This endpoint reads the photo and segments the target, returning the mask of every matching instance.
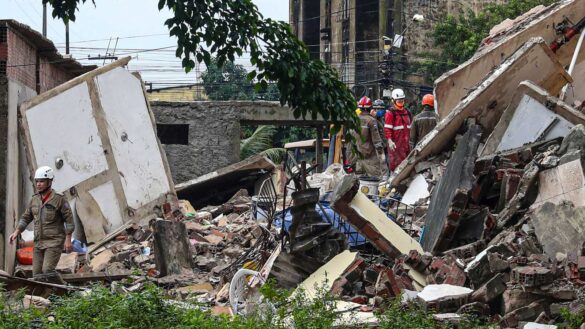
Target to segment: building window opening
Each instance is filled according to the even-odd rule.
[[[6,76],[7,72],[7,66],[6,61],[0,61],[0,76]]]
[[[189,145],[189,124],[156,124],[157,131],[157,135],[161,143],[165,145]]]
[[[0,27],[0,43],[7,43],[7,27]]]

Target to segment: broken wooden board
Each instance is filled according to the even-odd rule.
[[[61,278],[68,283],[82,283],[102,281],[106,281],[111,282],[111,281],[120,280],[132,275],[132,271],[126,270],[127,271],[101,272],[72,273],[70,274],[61,274]]]
[[[306,295],[309,299],[313,299],[318,296],[318,290],[323,289],[326,291],[330,290],[333,284],[352,264],[358,260],[358,253],[345,250],[345,251],[337,255],[332,259],[313,273],[298,286],[291,296],[291,298],[296,294],[298,294],[299,289],[303,290]]]
[[[10,276],[5,272],[0,270],[0,282],[7,291],[16,291],[22,289],[24,289],[27,294],[36,295],[49,296],[50,294],[61,295],[74,291],[80,291],[85,289],[75,287],[36,281],[29,279],[19,278]]]
[[[474,124],[470,124],[467,131],[460,140],[447,165],[446,171],[440,179],[432,194],[429,207],[425,221],[425,226],[422,241],[422,246],[425,251],[432,252],[444,251],[450,247],[453,238],[459,224],[459,221],[466,207],[470,193],[474,183],[473,171],[481,136],[481,126]]]
[[[540,86],[550,94],[557,94],[566,83],[572,80],[542,38],[533,38],[511,56],[492,72],[478,85],[428,134],[420,141],[414,149],[395,171],[391,178],[391,185],[396,186],[411,173],[417,163],[434,154],[438,154],[451,144],[460,127],[467,118],[474,117],[481,126],[485,137],[492,132],[493,128],[499,120],[502,113],[507,107],[519,83],[525,80],[531,80]]]
[[[484,44],[473,57],[456,68],[446,73],[435,81],[435,98],[438,113],[441,119],[446,118],[450,112],[456,108],[458,103],[486,76],[490,74],[494,67],[498,67],[503,61],[507,59],[533,37],[542,37],[547,48],[550,43],[558,38],[555,28],[563,21],[565,17],[576,23],[582,18],[585,11],[585,1],[575,0],[552,5],[536,17],[531,17],[525,21],[506,30],[498,36],[491,36],[484,40]],[[570,42],[559,49],[555,56],[562,66],[567,66],[570,62],[577,43],[578,36],[573,38]],[[546,80],[534,79],[526,76],[525,80],[532,80],[543,86],[540,82]],[[534,74],[539,74],[543,66],[534,69]],[[508,87],[502,86],[501,91],[505,92]],[[585,57],[581,56],[579,62],[584,61]]]
[[[262,155],[257,155],[244,160],[175,186],[177,192],[180,199],[188,199],[194,207],[202,207],[211,204],[223,204],[239,190],[243,188],[253,190],[257,180],[265,174],[274,170],[275,164],[266,157]]]
[[[585,207],[576,207],[566,201],[556,205],[550,202],[546,202],[534,210],[530,217],[535,230],[536,235],[543,246],[543,250],[551,259],[555,259],[557,253],[576,255],[580,255],[581,248],[585,240]]]
[[[101,213],[103,218],[79,218],[84,222],[107,219],[104,229],[107,235],[127,222],[153,218],[153,209],[165,202],[175,193],[165,153],[156,135],[154,118],[147,102],[142,80],[124,68],[131,58],[126,57],[71,80],[21,104],[19,111],[22,137],[27,153],[27,161],[32,174],[40,165],[48,165],[54,168],[56,178],[52,186],[56,191],[65,195],[70,201],[87,192],[96,201],[83,205],[100,208],[95,211],[85,213],[89,215]],[[101,239],[102,235],[98,231],[94,241]],[[48,124],[53,129],[44,129]]]
[[[540,87],[529,81],[523,81],[519,85],[515,94],[507,109],[505,110],[493,131],[487,139],[481,154],[487,155],[520,147],[525,144],[533,143],[540,140],[548,140],[566,136],[573,126],[579,124],[585,124],[585,115],[555,97],[553,97]]]

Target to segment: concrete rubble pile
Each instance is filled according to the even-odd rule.
[[[458,324],[467,314],[505,328],[555,328],[563,308],[574,314],[585,314],[585,114],[578,107],[583,69],[572,75],[565,70],[573,43],[563,39],[563,48],[551,50],[550,42],[537,33],[551,22],[585,12],[584,2],[567,0],[519,18],[514,29],[496,29],[474,58],[437,80],[435,92],[442,121],[419,142],[386,183],[388,195],[365,195],[356,176],[346,175],[340,165],[307,179],[304,164],[290,179],[266,157],[258,155],[176,186],[172,183],[164,153],[154,134],[143,133],[142,125],[121,128],[109,123],[133,120],[153,124],[140,79],[121,69],[129,59],[119,61],[70,83],[21,107],[22,116],[32,126],[42,121],[43,107],[61,97],[63,105],[88,93],[85,111],[101,113],[91,120],[91,136],[67,146],[72,150],[52,150],[51,141],[41,136],[25,134],[28,145],[41,145],[52,151],[35,154],[35,148],[29,146],[29,167],[37,167],[40,161],[61,161],[63,178],[57,187],[73,204],[80,229],[75,234],[90,246],[62,257],[58,269],[64,282],[51,283],[28,280],[30,267],[19,265],[15,274],[0,272],[0,280],[10,289],[25,287],[61,294],[96,281],[108,282],[112,289],[125,292],[140,290],[147,281],[162,286],[175,301],[194,301],[218,314],[243,314],[254,310],[260,300],[258,288],[271,277],[280,287],[306,291],[308,298],[317,298],[320,285],[335,297],[340,318],[348,314],[363,324],[376,325],[375,313],[399,297],[402,303],[417,302],[438,321]],[[110,99],[119,99],[117,81],[135,85],[135,97],[126,97],[125,115],[140,114],[140,118],[119,119]],[[60,156],[96,147],[95,156],[78,160],[96,172],[75,171],[79,164]],[[136,155],[143,145],[157,145],[149,163]],[[112,152],[87,143],[95,134],[111,144]],[[575,93],[569,106],[559,94],[571,82]],[[153,172],[160,176],[156,184],[139,185]]]

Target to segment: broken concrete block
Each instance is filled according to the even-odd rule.
[[[531,161],[525,168],[516,193],[510,200],[508,204],[498,215],[498,219],[497,228],[502,229],[508,226],[518,211],[523,207],[526,196],[533,188],[537,181],[538,174],[540,169],[537,163]]]
[[[488,303],[497,297],[504,293],[507,287],[502,274],[498,272],[498,274],[488,281],[478,289],[474,291],[471,297],[471,300],[483,303]]]
[[[515,286],[505,290],[503,294],[503,304],[504,314],[510,313],[515,310],[526,306],[535,301],[542,299],[542,297],[535,294],[519,286]]]
[[[107,249],[106,250],[102,252],[95,257],[90,261],[90,266],[94,272],[99,272],[103,271],[114,256],[113,252],[111,250]]]
[[[464,287],[454,286],[446,284],[441,284],[439,285],[428,285],[416,296],[424,303],[425,309],[440,313],[456,311],[458,309],[463,305],[466,304],[469,296],[474,291]]]
[[[541,313],[545,311],[542,303],[538,302],[534,302],[529,305],[524,307],[519,308],[507,314],[501,319],[500,324],[503,327],[517,327],[520,321],[530,321],[536,319]]]
[[[418,242],[412,238],[399,226],[387,217],[385,213],[362,193],[358,193],[359,185],[359,181],[355,175],[349,175],[344,177],[342,181],[337,187],[334,193],[332,208],[338,213],[359,232],[363,235],[375,246],[381,251],[393,259],[403,254],[408,254],[411,250],[415,250],[422,254],[423,250]]]
[[[391,298],[399,296],[401,291],[401,287],[395,277],[394,272],[390,269],[384,269],[379,275],[377,281],[375,285],[375,289],[376,295],[382,297],[387,298]]]
[[[153,244],[155,257],[156,267],[162,276],[177,274],[178,275],[183,274],[192,273],[192,259],[190,245],[185,225],[181,222],[174,222],[161,220],[155,222],[154,229],[154,233]]]
[[[204,236],[204,238],[205,240],[213,245],[215,245],[219,244],[223,242],[224,238],[214,234],[209,234],[211,235]]]
[[[565,202],[555,205],[552,203],[546,202],[533,211],[531,217],[531,221],[534,226],[536,235],[543,246],[544,252],[550,257],[554,259],[557,253],[579,255],[581,250],[581,246],[585,241],[585,207],[575,207],[571,204]]]
[[[465,270],[471,282],[473,287],[478,287],[489,279],[493,274],[491,271],[488,256],[487,258],[488,251],[494,248],[490,246],[475,257],[471,262],[467,264]]]
[[[72,252],[68,254],[62,254],[57,265],[56,270],[57,271],[61,273],[75,273],[77,269],[77,265],[78,253],[76,252]]]
[[[511,264],[507,261],[501,258],[499,254],[495,253],[489,253],[487,254],[490,270],[493,273],[497,273],[505,271],[509,269]]]
[[[571,201],[575,207],[581,207],[585,206],[585,177],[584,168],[581,159],[578,158],[574,160],[560,165],[554,168],[542,171],[539,175],[539,189],[537,198],[530,208],[535,210],[545,202],[550,202],[554,204],[558,204],[564,201]]]
[[[471,124],[457,146],[448,163],[446,171],[431,195],[429,210],[426,217],[424,234],[422,240],[422,246],[424,250],[432,252],[442,251],[448,249],[458,226],[460,218],[467,204],[469,193],[473,186],[474,181],[473,176],[473,170],[476,158],[481,135],[481,127],[478,125]]]

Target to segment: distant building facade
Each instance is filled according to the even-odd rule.
[[[307,46],[312,58],[319,58],[338,70],[342,80],[359,96],[365,93],[377,98],[382,94],[380,81],[384,76],[380,69],[380,64],[385,62],[384,51],[384,35],[391,40],[395,34],[402,34],[406,27],[405,37],[401,48],[392,57],[392,66],[384,68],[391,71],[392,81],[385,81],[385,86],[406,87],[412,93],[419,93],[421,88],[426,89],[420,78],[407,76],[403,74],[408,59],[419,54],[429,55],[436,51],[433,47],[432,38],[429,34],[432,30],[434,23],[441,17],[448,14],[457,15],[462,10],[480,11],[490,4],[507,2],[507,0],[365,0],[289,0],[289,21],[293,31]],[[411,22],[414,14],[424,15],[424,22]]]

